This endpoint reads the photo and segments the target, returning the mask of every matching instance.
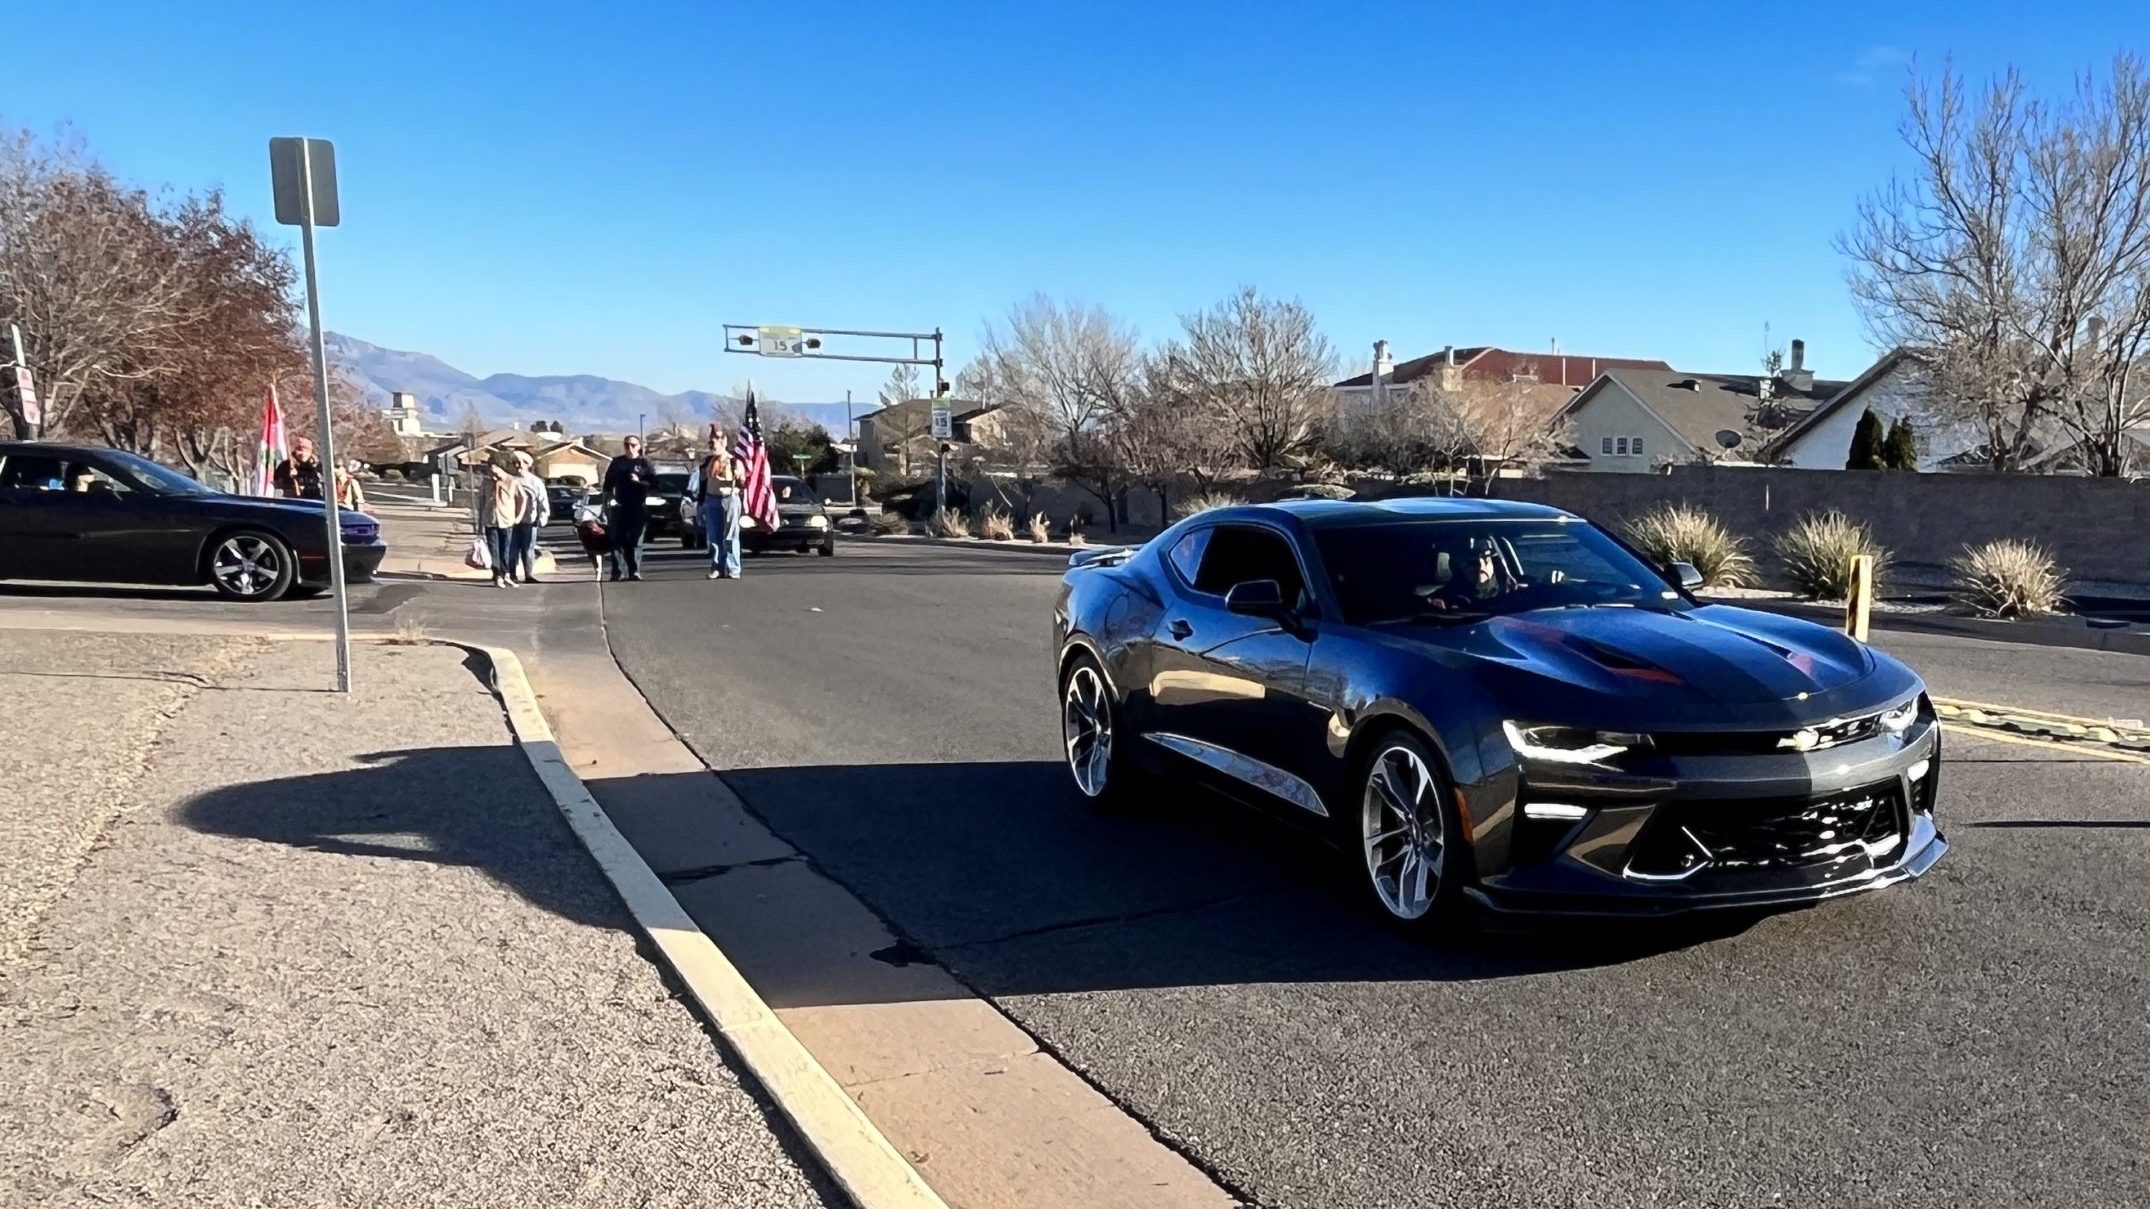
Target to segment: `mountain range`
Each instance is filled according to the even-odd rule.
[[[389,349],[331,331],[325,335],[329,359],[375,408],[388,408],[392,391],[407,391],[416,397],[428,431],[452,431],[459,427],[468,409],[475,409],[488,427],[525,427],[537,420],[558,420],[574,434],[627,432],[645,424],[652,429],[673,418],[696,424],[735,414],[740,400],[706,390],[666,394],[634,383],[587,375],[530,376],[503,372],[480,378],[426,353]],[[844,433],[846,405],[842,403],[782,403],[765,405],[763,421],[770,426],[783,416],[818,425],[835,435]],[[869,403],[854,410],[861,416],[878,405]]]

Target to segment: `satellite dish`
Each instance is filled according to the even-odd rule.
[[[1716,443],[1725,450],[1732,450],[1738,448],[1743,439],[1740,433],[1733,430],[1726,429],[1718,431],[1715,435]]]

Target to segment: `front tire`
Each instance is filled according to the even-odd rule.
[[[1468,852],[1450,782],[1441,761],[1418,735],[1399,729],[1379,735],[1358,766],[1357,794],[1344,814],[1360,880],[1372,902],[1392,925],[1416,935],[1431,936],[1455,932],[1465,916],[1461,885]]]
[[[275,601],[290,590],[296,576],[296,558],[291,547],[279,536],[259,530],[242,530],[217,537],[211,546],[206,559],[206,569],[210,585],[226,599],[251,602]]]
[[[1118,811],[1127,807],[1138,777],[1129,753],[1135,735],[1119,730],[1112,690],[1099,662],[1086,651],[1072,659],[1061,681],[1063,744],[1069,770],[1079,793],[1103,810]]]

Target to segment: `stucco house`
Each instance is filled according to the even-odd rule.
[[[1978,454],[1985,439],[1977,426],[1950,420],[1938,414],[1932,403],[1932,388],[1922,360],[1913,349],[1893,348],[1836,395],[1794,423],[1770,443],[1765,457],[1775,464],[1811,469],[1843,469],[1847,464],[1854,432],[1862,416],[1871,410],[1885,427],[1907,418],[1918,438],[1920,472],[1982,467],[1985,459]]]
[[[882,475],[906,473],[919,474],[933,467],[937,447],[931,436],[933,399],[919,398],[884,407],[857,419],[858,465]],[[944,399],[951,412],[951,443],[962,449],[957,461],[990,451],[1002,443],[1005,417],[1001,405],[982,405],[974,400]]]
[[[1845,382],[1816,379],[1804,364],[1804,342],[1794,340],[1790,362],[1774,376],[1694,373],[1673,370],[1613,369],[1601,375],[1559,411],[1552,423],[1570,426],[1577,453],[1577,468],[1603,472],[1650,473],[1669,463],[1760,460],[1782,433],[1796,426],[1850,385]]]

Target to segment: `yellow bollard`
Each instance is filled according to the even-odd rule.
[[[1850,583],[1846,599],[1844,633],[1862,643],[1868,641],[1873,588],[1873,557],[1859,554],[1852,561]]]

